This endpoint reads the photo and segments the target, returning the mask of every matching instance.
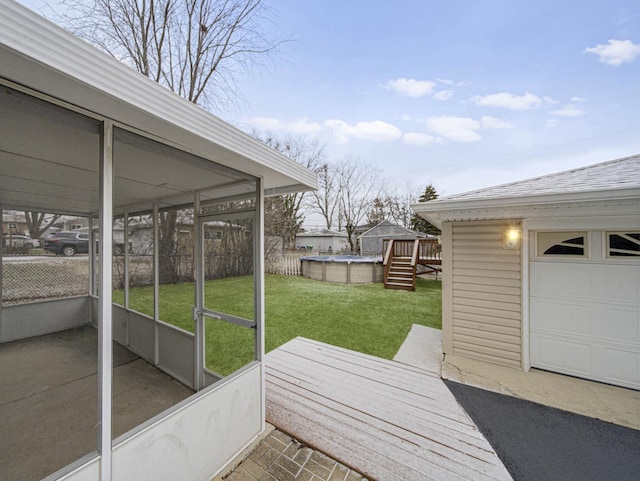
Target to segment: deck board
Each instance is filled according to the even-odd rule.
[[[303,442],[360,472],[373,481],[476,480],[511,480],[510,476],[488,443],[436,373],[302,338],[297,338],[266,355],[266,374],[267,420]]]

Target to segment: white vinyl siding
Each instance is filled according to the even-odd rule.
[[[522,321],[521,286],[521,249],[503,249],[503,235],[514,223],[507,221],[487,221],[483,222],[456,222],[452,224],[451,235],[452,244],[451,261],[451,325],[452,354],[517,368],[521,368],[521,325]]]

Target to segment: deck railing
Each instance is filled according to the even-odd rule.
[[[441,264],[442,252],[441,245],[439,245],[437,239],[418,239],[418,249],[414,261],[419,264]],[[386,257],[414,257],[414,251],[416,244],[416,240],[412,239],[408,240],[388,239],[383,239],[383,252],[385,252],[385,262],[389,259]],[[389,252],[389,243],[392,243],[392,250]]]

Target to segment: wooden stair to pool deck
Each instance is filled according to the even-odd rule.
[[[385,288],[390,289],[397,289],[415,291],[415,274],[416,266],[411,264],[411,257],[393,257],[390,262],[388,272],[385,278]]]
[[[384,239],[383,244],[385,253],[383,262],[384,270],[384,287],[388,289],[397,289],[415,291],[416,287],[416,272],[418,263],[424,266],[428,271],[437,273],[441,271],[442,258],[441,249],[437,239],[430,238],[426,239],[397,240],[391,239]]]
[[[418,239],[409,243],[405,241],[403,242],[391,239],[388,244],[383,263],[384,269],[384,287],[387,289],[393,289],[415,291],[416,263],[416,259],[419,243]]]

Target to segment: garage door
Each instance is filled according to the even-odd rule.
[[[531,366],[640,390],[640,233],[623,231],[611,232],[587,232],[538,232],[535,236],[535,251],[530,263],[530,356]]]

